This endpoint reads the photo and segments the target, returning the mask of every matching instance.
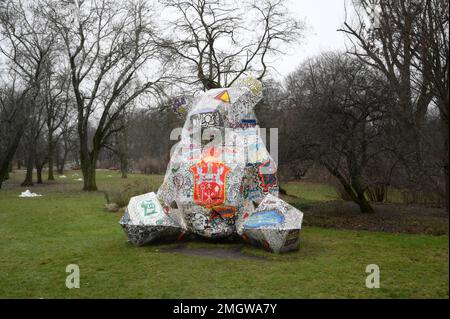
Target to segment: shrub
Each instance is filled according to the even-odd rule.
[[[440,194],[428,191],[416,190],[407,190],[403,189],[401,192],[402,202],[407,205],[419,205],[431,207],[445,207],[445,197],[440,196]]]
[[[123,207],[127,206],[130,199],[132,197],[151,192],[157,192],[157,185],[152,184],[145,180],[137,180],[132,182],[128,183],[121,189],[117,191],[109,191],[105,192],[105,197],[107,204],[116,203],[119,207]]]
[[[144,157],[135,163],[136,168],[142,173],[145,174],[157,174],[165,172],[165,170],[167,163],[161,159],[155,158]]]
[[[366,192],[367,196],[371,202],[383,202],[386,200],[387,194],[387,185],[383,184],[376,184],[369,186]]]

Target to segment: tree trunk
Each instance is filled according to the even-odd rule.
[[[445,206],[448,213],[449,211],[449,158],[449,129],[448,120],[441,119],[441,124],[444,131],[444,142],[443,163],[443,174],[445,189]]]
[[[61,148],[59,145],[56,154],[56,164],[57,172],[59,175],[63,175],[64,171],[64,168],[68,153],[68,151],[66,147],[65,146],[62,152],[63,154],[61,158]]]
[[[61,158],[60,160],[61,149],[60,145],[57,144],[55,148],[55,163],[56,169],[58,174],[61,175],[59,172],[60,170],[60,164]]]
[[[358,205],[360,209],[361,213],[365,213],[370,214],[374,213],[374,209],[373,208],[370,204],[368,200],[366,198],[364,192],[357,191],[357,196],[358,200],[356,202]]]
[[[80,159],[77,157],[75,157],[75,162],[76,166],[81,166],[80,163]]]
[[[96,183],[95,164],[89,161],[89,165],[83,165],[82,168],[83,180],[84,184],[83,189],[85,191],[94,191],[98,190]]]
[[[43,165],[38,165],[36,166],[37,174],[37,184],[43,184],[42,177],[42,173]]]
[[[83,191],[94,191],[98,190],[96,183],[96,165],[98,154],[98,150],[94,148],[91,152],[84,153],[82,148],[83,153],[80,159],[81,161],[81,166],[83,177],[83,184],[84,182]]]
[[[9,170],[0,168],[0,189],[1,189],[3,181],[7,179],[6,176],[9,175],[8,171]]]
[[[34,158],[34,151],[32,148],[29,152],[27,160],[26,174],[25,179],[22,183],[21,186],[33,186],[33,178]]]
[[[8,180],[10,178],[10,174],[13,170],[13,166],[12,161],[10,161],[8,167],[8,169],[4,178],[4,180]]]
[[[351,177],[351,187],[356,195],[356,199],[355,201],[358,205],[360,209],[361,213],[374,213],[374,211],[372,207],[367,199],[365,195],[365,191],[361,185],[359,175],[354,175],[352,176]]]
[[[444,180],[445,186],[445,204],[447,212],[448,214],[449,212],[449,174],[449,168],[448,157],[446,158],[447,162],[445,167],[444,168],[444,174],[445,182]]]
[[[63,159],[57,166],[57,170],[59,175],[63,175],[64,171],[64,166],[65,162]]]
[[[124,147],[122,147],[119,151],[120,168],[121,174],[121,178],[125,179],[127,178],[128,166],[128,159],[126,146]]]
[[[9,172],[10,174],[9,170],[7,170],[4,177],[3,176],[3,180],[7,180],[11,177],[10,176]]]
[[[127,178],[128,164],[128,160],[125,155],[125,157],[121,157],[120,163],[121,177],[122,179],[126,179]]]
[[[21,126],[14,135],[14,137],[5,154],[0,154],[1,155],[2,155],[0,159],[0,189],[1,187],[3,182],[9,170],[9,165],[18,147],[23,134],[23,126]]]
[[[49,132],[48,137],[48,180],[55,180],[54,175],[54,151],[53,134]]]
[[[127,129],[123,117],[122,119],[124,127],[121,133],[122,134],[118,133],[119,157],[120,162],[121,178],[125,179],[127,178],[128,164],[128,138]]]
[[[336,169],[328,165],[323,164],[328,170],[332,175],[336,177],[352,200],[355,203],[359,206],[361,213],[374,213],[374,211],[368,200],[366,199],[364,190],[360,187],[357,178],[353,176],[353,183],[349,183],[341,173]]]

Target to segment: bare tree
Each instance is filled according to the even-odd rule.
[[[436,142],[435,138],[427,140],[423,133],[431,105],[437,104],[441,112],[444,140],[448,140],[448,114],[448,46],[448,6],[444,1],[438,0],[377,1],[359,0],[352,0],[356,21],[346,21],[340,31],[345,32],[352,43],[352,48],[348,51],[360,59],[383,73],[396,93],[397,105],[393,110],[400,121],[399,129],[402,133],[402,141],[409,150],[403,150],[400,156],[410,175],[412,185],[422,185],[436,190],[444,179],[448,196],[448,142],[442,142],[444,146],[440,156],[431,159],[428,152]],[[442,172],[440,178],[435,178],[437,166]],[[444,105],[447,98],[447,106]]]
[[[414,24],[420,16],[422,1],[390,1],[382,0],[378,1],[352,0],[356,21],[352,22],[344,21],[344,28],[339,30],[346,33],[352,44],[349,52],[383,73],[397,93],[401,113],[399,113],[408,129],[420,128],[424,121],[432,96],[429,77],[412,73],[412,66],[414,62],[414,52],[421,52],[420,48],[414,45]]]
[[[77,125],[74,119],[73,113],[70,108],[67,115],[64,119],[60,127],[60,133],[57,137],[55,142],[56,146],[56,162],[57,170],[58,174],[63,175],[64,171],[65,164],[70,154],[72,154],[72,157],[78,162],[78,152],[79,146],[76,129]]]
[[[35,148],[36,148],[34,161],[36,169],[37,180],[37,184],[43,184],[42,172],[45,165],[49,161],[49,157],[48,150],[46,146],[48,146],[48,142],[46,139],[47,136],[48,139],[48,133],[45,137],[44,134],[41,134],[36,141],[36,145]]]
[[[179,58],[183,64],[185,73],[194,75],[186,77],[189,83],[200,83],[204,89],[208,89],[232,85],[242,75],[248,73],[255,73],[260,80],[267,72],[270,56],[281,52],[280,46],[298,41],[303,30],[303,24],[289,15],[284,0],[243,1],[238,3],[229,1],[207,0],[164,0],[163,3],[168,9],[176,11],[177,15],[170,23],[170,38],[164,42],[164,46],[168,49],[169,53]]]
[[[148,109],[137,108],[128,114],[125,122],[127,139],[126,148],[128,165],[130,169],[137,169],[146,174],[153,173],[164,173],[166,166],[170,159],[170,152],[171,148],[176,141],[168,138],[161,139],[161,136],[170,136],[173,129],[183,126],[183,120],[178,117],[171,109],[172,103],[168,102],[162,102],[160,106],[156,108],[146,108]]]
[[[449,210],[449,159],[448,155],[449,149],[449,123],[448,119],[449,115],[449,7],[447,1],[441,0],[427,0],[422,3],[424,6],[413,38],[417,47],[422,49],[418,52],[414,51],[413,53],[418,62],[412,66],[417,69],[432,83],[432,90],[434,97],[434,103],[439,111],[439,115],[443,146],[440,152],[441,156],[441,166],[443,170],[445,193],[444,197],[445,199],[447,211]]]
[[[22,91],[17,93],[16,89],[14,77],[10,87],[6,86],[0,87],[0,137],[0,189],[3,181],[8,177],[10,164],[19,145],[23,134],[23,130],[27,121],[26,114],[21,110],[24,110],[28,101],[26,101],[26,93]]]
[[[2,117],[8,121],[8,133],[2,136],[4,152],[2,151],[0,157],[0,186],[6,174],[7,170],[29,121],[33,114],[36,105],[35,101],[39,93],[41,80],[44,72],[43,65],[50,59],[55,37],[47,23],[36,14],[36,7],[34,3],[23,3],[19,1],[6,0],[0,3],[0,52],[6,59],[9,68],[9,72],[1,72],[12,78],[12,84],[3,92],[2,103]]]
[[[128,130],[131,125],[132,127],[134,123],[129,123],[129,114],[124,112],[120,117],[116,124],[123,128],[117,132],[113,135],[109,137],[111,138],[105,143],[105,148],[111,151],[118,159],[120,164],[121,178],[128,178],[128,171],[129,167],[128,162]],[[131,109],[130,114],[134,111]]]
[[[83,189],[88,191],[97,190],[95,170],[99,152],[110,136],[123,128],[115,125],[120,115],[129,104],[143,94],[151,94],[158,95],[160,86],[164,79],[165,67],[161,67],[157,58],[159,50],[154,40],[156,35],[152,17],[153,11],[146,1],[140,0],[125,2],[112,0],[92,1],[75,1],[75,6],[57,1],[48,1],[44,9],[46,16],[52,21],[63,41],[65,53],[71,72],[71,81],[77,109],[77,127],[80,145],[80,159],[84,182]],[[91,139],[88,129],[90,122],[95,128]],[[153,63],[152,68],[147,67],[151,61]]]
[[[61,127],[61,125],[66,118],[68,114],[71,101],[70,102],[69,88],[69,79],[66,73],[59,74],[51,70],[49,65],[49,70],[47,70],[47,75],[42,86],[43,101],[45,108],[46,120],[47,143],[48,175],[48,180],[54,180],[54,163],[56,138],[55,135],[56,131]]]
[[[26,154],[26,172],[24,180],[21,184],[21,186],[33,186],[33,169],[35,165],[39,170],[41,174],[43,165],[48,161],[43,159],[42,154],[43,152],[42,147],[47,156],[47,150],[42,143],[37,143],[43,140],[43,136],[46,121],[45,106],[41,95],[36,96],[36,104],[32,110],[31,114],[24,132],[24,135],[22,140],[23,148]]]
[[[372,213],[373,209],[366,197],[366,193],[372,182],[371,175],[369,169],[377,165],[380,155],[384,155],[390,151],[384,136],[386,128],[388,110],[392,103],[392,95],[388,86],[377,74],[373,74],[368,67],[360,62],[344,54],[329,53],[307,62],[288,78],[288,87],[293,94],[292,102],[295,106],[296,113],[291,113],[297,120],[298,135],[294,144],[298,149],[299,157],[305,160],[313,160],[321,164],[336,178],[350,198],[359,206],[362,213]]]

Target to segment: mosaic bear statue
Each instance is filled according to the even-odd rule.
[[[157,238],[173,239],[187,232],[210,238],[226,237],[238,233],[243,239],[275,252],[280,252],[298,249],[299,237],[303,215],[300,211],[278,198],[278,181],[276,171],[276,164],[265,147],[253,108],[262,99],[262,84],[254,78],[245,78],[228,88],[212,89],[191,100],[183,98],[176,101],[173,110],[187,118],[181,132],[181,139],[173,148],[164,180],[157,193],[149,193],[132,198],[125,213],[120,222],[131,242],[137,245],[145,244]]]

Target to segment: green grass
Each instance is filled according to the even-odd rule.
[[[0,298],[99,298],[116,297],[133,298],[309,298],[448,298],[448,236],[434,236],[339,230],[305,227],[302,231],[302,243],[298,252],[280,255],[271,254],[245,245],[244,254],[264,256],[266,260],[250,259],[228,259],[163,252],[170,244],[151,245],[138,248],[127,243],[125,235],[118,224],[120,214],[103,212],[104,198],[102,192],[85,193],[80,191],[81,182],[75,181],[70,171],[65,179],[30,189],[45,196],[38,198],[17,198],[18,194],[26,188],[8,185],[0,191]],[[329,188],[319,185],[291,183],[285,187],[305,200],[329,200],[333,195]],[[124,183],[116,172],[100,171],[97,176],[100,190],[117,189]],[[381,270],[381,289],[367,289],[365,285],[365,269],[367,264],[378,264]],[[81,275],[81,289],[69,289],[65,288],[66,264],[79,264]],[[189,243],[189,247],[234,248],[242,244]],[[131,175],[129,180],[145,180],[151,183],[161,183],[162,176]]]
[[[286,190],[288,194],[293,194],[300,197],[306,201],[321,201],[334,200],[338,199],[335,189],[331,185],[309,182],[289,182],[283,185],[284,189]]]

